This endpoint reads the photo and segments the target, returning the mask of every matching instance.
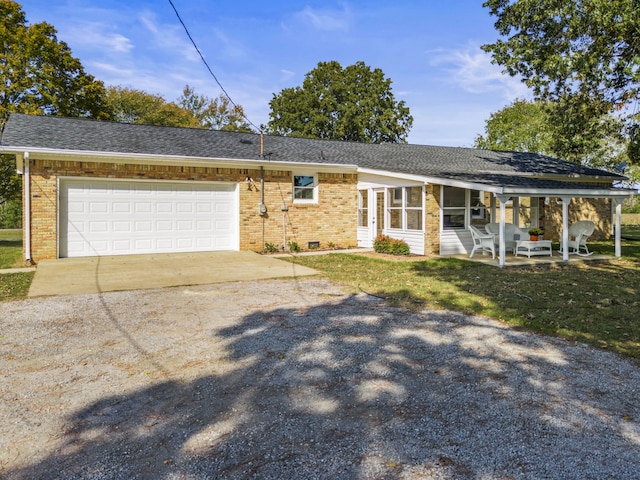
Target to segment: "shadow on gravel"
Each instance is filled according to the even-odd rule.
[[[22,470],[4,473],[11,479],[52,478],[167,479],[256,478],[389,479],[412,478],[576,478],[632,478],[640,469],[640,410],[637,399],[640,375],[635,367],[609,354],[517,332],[480,318],[446,313],[415,313],[389,307],[376,298],[359,295],[302,309],[281,309],[251,312],[235,326],[211,333],[227,342],[227,357],[238,366],[231,372],[203,376],[190,382],[166,381],[124,396],[109,396],[68,417],[63,447],[40,462]]]

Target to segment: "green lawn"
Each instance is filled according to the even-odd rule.
[[[21,230],[6,230],[0,229],[0,269],[7,269],[24,266],[22,259],[22,234]],[[24,298],[27,294],[33,276],[33,272],[14,273],[0,274],[0,301]]]
[[[624,258],[604,263],[591,263],[503,269],[464,260],[441,258],[411,262],[376,259],[358,255],[335,254],[315,256],[298,256],[294,262],[320,270],[330,279],[346,285],[355,292],[362,291],[385,298],[392,304],[412,308],[448,309],[465,313],[482,315],[501,320],[516,327],[539,333],[553,335],[611,350],[640,360],[640,324],[637,313],[640,308],[640,245],[625,241],[623,246]],[[596,252],[613,254],[613,246],[591,242]]]

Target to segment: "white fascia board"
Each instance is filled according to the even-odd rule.
[[[601,198],[604,197],[627,197],[634,194],[635,190],[627,189],[554,189],[530,188],[507,188],[499,186],[488,185],[480,183],[440,178],[436,177],[412,175],[372,169],[359,168],[357,172],[403,179],[415,181],[421,181],[427,184],[435,184],[475,190],[485,191],[490,193],[516,196],[549,197],[567,196],[584,198],[589,197]]]
[[[21,152],[16,154],[16,172],[20,175],[22,175],[24,171],[24,152]]]
[[[174,165],[216,168],[255,168],[264,167],[276,170],[290,170],[305,169],[331,173],[357,173],[357,165],[308,162],[281,162],[264,159],[242,159],[203,157],[190,157],[167,155],[157,155],[129,153],[71,150],[16,147],[2,147],[0,152],[14,153],[18,154],[27,151],[38,158],[56,160],[77,160],[101,163],[116,163],[120,164],[129,163],[149,165]]]
[[[495,187],[477,183],[446,179],[435,177],[419,175],[400,173],[389,171],[378,170],[367,168],[358,168],[358,173],[365,173],[367,174],[383,176],[420,182],[426,184],[435,184],[469,189],[489,191],[495,193],[502,193],[502,187]]]
[[[634,195],[635,191],[630,189],[618,189],[614,188],[608,189],[525,189],[507,189],[502,192],[506,195],[521,196],[544,197],[559,197],[563,196],[579,198],[628,197]]]

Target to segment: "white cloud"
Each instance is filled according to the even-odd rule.
[[[342,10],[318,10],[307,6],[301,11],[296,13],[295,17],[304,23],[312,25],[315,29],[328,31],[343,30],[347,30],[349,26],[350,13],[346,5],[343,5]]]
[[[145,39],[145,43],[150,46],[155,50],[163,50],[178,53],[186,60],[193,62],[199,62],[200,58],[194,47],[188,39],[182,26],[174,24],[158,24],[155,13],[148,11],[139,13],[139,19],[142,24],[152,35],[152,39]],[[200,43],[196,37],[196,44]]]
[[[431,66],[440,67],[446,74],[448,80],[454,83],[469,93],[478,94],[493,92],[500,92],[505,99],[510,101],[516,98],[526,98],[531,97],[528,88],[516,77],[503,73],[500,66],[492,64],[490,56],[481,50],[478,45],[470,45],[463,49],[442,49],[430,52],[431,57],[429,62]]]
[[[83,48],[90,47],[98,47],[94,50],[100,51],[104,54],[117,53],[127,53],[134,48],[132,41],[130,38],[119,33],[109,31],[112,27],[106,24],[95,22],[79,22],[67,30],[64,35],[64,40],[71,44],[81,44]]]

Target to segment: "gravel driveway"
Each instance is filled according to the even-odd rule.
[[[389,307],[379,299],[362,294],[350,296],[322,278],[230,283],[204,286],[42,298],[0,304],[0,326],[2,386],[0,409],[0,476],[4,479],[455,479],[628,479],[640,476],[640,369],[637,364],[586,346],[520,332],[488,319],[427,310],[419,314]]]

